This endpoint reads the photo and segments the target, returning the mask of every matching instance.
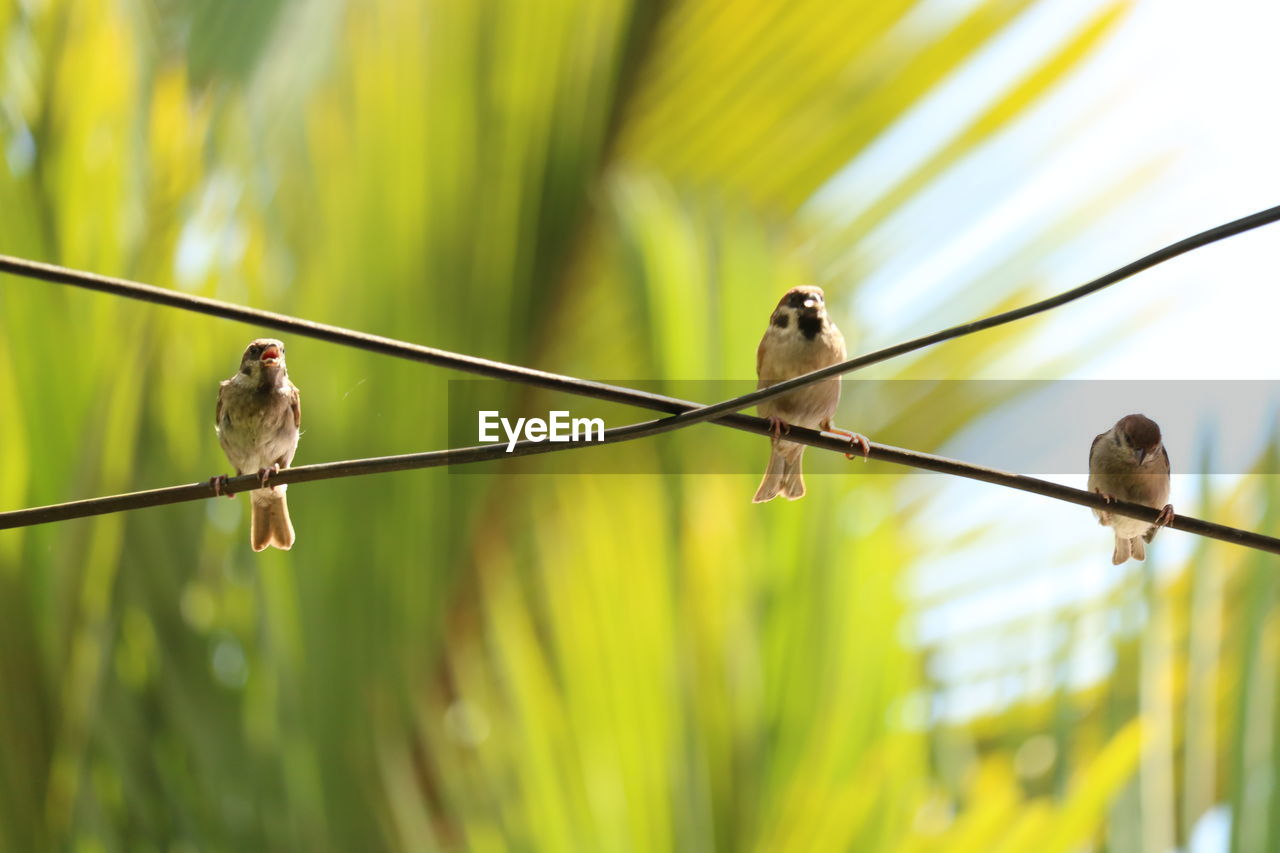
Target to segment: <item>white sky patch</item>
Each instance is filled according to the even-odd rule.
[[[830,220],[840,223],[839,211],[857,210],[879,196],[935,153],[978,113],[1004,93],[1061,41],[1062,33],[1075,29],[1095,6],[1072,0],[1047,0],[1033,7],[993,41],[977,60],[965,65],[938,86],[817,193],[809,205]],[[973,7],[973,3],[949,2],[943,5],[959,11],[962,6]]]

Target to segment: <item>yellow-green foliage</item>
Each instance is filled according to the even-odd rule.
[[[1102,691],[1058,700],[1087,709],[1076,733],[1054,729],[1053,712],[1008,711],[1013,731],[1060,737],[1060,784],[1039,787],[1014,768],[1020,739],[999,736],[1002,721],[979,721],[961,734],[976,745],[963,773],[948,775],[937,761],[947,731],[928,724],[920,652],[909,644],[906,573],[918,554],[896,478],[812,454],[810,495],[799,505],[751,506],[754,477],[686,472],[705,451],[765,463],[764,442],[701,425],[680,438],[612,449],[655,474],[592,474],[588,455],[557,457],[558,473],[510,477],[436,470],[308,484],[289,492],[299,540],[291,554],[249,552],[243,500],[202,502],[0,533],[0,848],[16,850],[651,850],[1072,851],[1103,837],[1106,816],[1142,761],[1152,729],[1138,707]],[[472,353],[606,380],[752,379],[756,340],[776,296],[857,247],[864,234],[1052,90],[1107,36],[1126,4],[1098,2],[1094,15],[994,104],[975,104],[970,121],[874,205],[831,224],[802,207],[822,185],[1028,9],[1032,0],[984,0],[941,27],[907,26],[916,4],[875,0],[455,0],[280,3],[0,1],[0,250]],[[255,328],[7,277],[0,285],[0,510],[205,479],[226,469],[211,427],[216,383],[230,374]],[[291,376],[303,391],[302,463],[446,446],[449,373],[298,338],[288,341]],[[964,341],[915,362],[922,375],[964,379],[1035,331],[1032,325]],[[1274,625],[1265,624],[1266,654],[1191,652],[1190,665],[1248,679],[1274,666]],[[1000,400],[964,399],[911,435],[934,447]],[[856,351],[853,274],[822,282]],[[1210,782],[1186,793],[1199,815],[1226,794]],[[1197,607],[1219,612],[1235,588],[1200,588]],[[1215,740],[1188,754],[1203,769],[1231,750]],[[1081,211],[1066,211],[1043,249],[1079,226]],[[911,425],[911,411],[877,415],[886,434]],[[1274,831],[1253,802],[1254,838]],[[1224,709],[1190,695],[1200,720]],[[1240,711],[1256,730],[1266,701]],[[538,398],[512,387],[506,401]]]

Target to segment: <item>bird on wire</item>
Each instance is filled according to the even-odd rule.
[[[244,351],[237,374],[220,383],[215,416],[215,426],[221,446],[238,475],[257,471],[262,487],[250,491],[251,513],[250,539],[253,551],[262,551],[270,545],[286,551],[294,545],[295,535],[286,500],[287,485],[270,486],[270,474],[289,467],[294,457],[300,436],[300,393],[288,378],[284,344],[277,339],[261,338],[250,343]],[[222,475],[211,479],[216,494],[221,492],[228,476]]]
[[[1132,558],[1145,560],[1145,544],[1151,542],[1159,528],[1174,520],[1173,506],[1168,503],[1170,491],[1170,464],[1158,424],[1141,414],[1130,414],[1122,418],[1109,430],[1095,437],[1090,450],[1088,488],[1110,502],[1116,499],[1138,503],[1162,511],[1154,523],[1098,509],[1092,510],[1101,525],[1112,527],[1115,537],[1113,564],[1118,565]]]
[[[844,336],[827,314],[823,289],[815,286],[798,286],[788,291],[777,304],[757,351],[757,388],[762,389],[809,372],[842,362],[847,356]],[[792,501],[806,494],[801,465],[805,446],[782,438],[793,425],[834,433],[848,438],[851,444],[860,448],[865,458],[869,453],[869,443],[864,436],[833,428],[831,423],[840,399],[840,379],[833,376],[761,402],[758,408],[761,416],[768,419],[772,427],[771,454],[765,474],[753,499],[755,503],[767,502],[780,495]]]

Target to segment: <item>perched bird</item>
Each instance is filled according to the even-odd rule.
[[[789,290],[778,303],[757,351],[758,389],[846,360],[846,348],[843,335],[827,315],[822,288],[814,286],[800,286]],[[866,437],[834,428],[830,425],[840,398],[840,379],[832,377],[762,402],[759,406],[760,415],[770,420],[773,430],[770,459],[763,479],[753,499],[757,503],[768,501],[779,495],[795,501],[806,493],[801,468],[804,445],[782,440],[781,436],[793,425],[837,433],[847,437],[867,455],[869,447]]]
[[[257,471],[262,488],[251,491],[251,544],[254,551],[261,551],[270,545],[285,550],[290,549],[295,541],[295,533],[289,516],[285,493],[288,485],[269,486],[270,475],[290,465],[296,451],[300,433],[300,391],[288,380],[284,345],[280,340],[262,338],[254,341],[244,351],[239,370],[233,377],[220,383],[216,409],[215,425],[221,446],[238,475]],[[219,494],[228,477],[223,475],[210,481]]]
[[[1111,502],[1118,499],[1137,503],[1162,510],[1155,523],[1097,509],[1092,510],[1101,525],[1113,527],[1115,535],[1113,564],[1119,565],[1131,557],[1145,560],[1145,542],[1150,543],[1159,528],[1174,520],[1173,506],[1168,503],[1170,491],[1170,465],[1158,424],[1141,414],[1131,414],[1122,418],[1108,431],[1095,437],[1090,450],[1088,488]]]

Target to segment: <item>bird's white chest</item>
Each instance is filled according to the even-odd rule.
[[[233,384],[225,388],[221,416],[217,429],[221,444],[228,456],[240,471],[247,472],[270,467],[282,457],[289,459],[297,442],[298,430],[293,416],[291,395],[288,388],[275,388],[265,392]]]
[[[763,388],[838,362],[844,358],[844,344],[838,333],[825,330],[811,338],[806,337],[796,329],[770,326],[762,345],[764,353],[760,363],[758,387]],[[759,410],[762,416],[776,416],[787,422],[816,428],[820,422],[832,416],[838,403],[840,390],[839,380],[833,377],[761,403]]]
[[[809,339],[795,329],[780,329],[772,325],[765,336],[766,355],[761,364],[760,377],[762,381],[767,379],[772,383],[796,376],[835,363],[843,358],[843,347],[837,347],[829,334],[824,332]]]

